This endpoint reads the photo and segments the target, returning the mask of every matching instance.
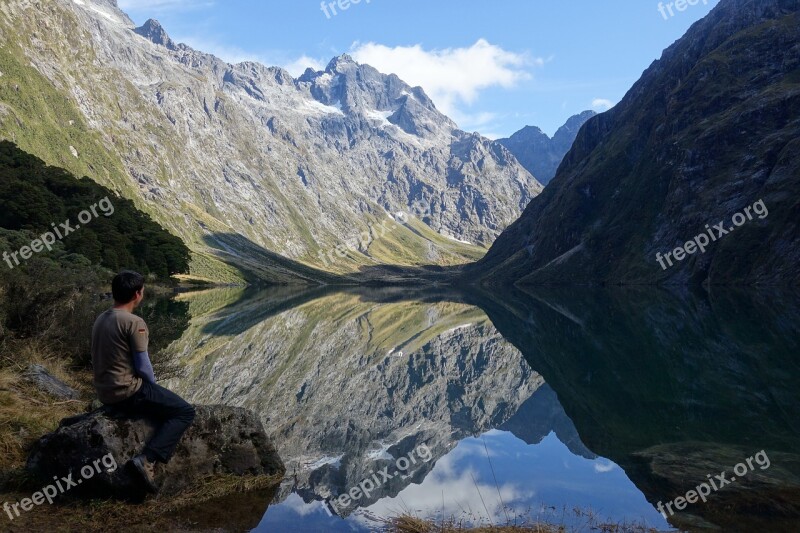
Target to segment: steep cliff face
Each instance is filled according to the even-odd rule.
[[[383,301],[370,301],[370,295],[339,293],[304,302],[293,297],[282,298],[274,293],[213,312],[214,304],[201,303],[207,296],[188,297],[194,313],[205,308],[204,317],[198,314],[183,337],[170,348],[186,366],[187,376],[170,384],[193,401],[246,407],[261,413],[295,482],[292,488],[308,502],[337,495],[424,443],[431,451],[432,459],[420,466],[413,479],[397,477],[358,503],[364,507],[387,495],[395,496],[411,482],[419,482],[459,440],[491,430],[508,421],[544,382],[524,361],[520,353],[503,340],[481,311],[467,304],[396,301],[398,294]]]
[[[793,0],[724,0],[656,61],[615,108],[586,122],[553,182],[529,205],[522,217],[499,238],[473,275],[495,283],[800,283],[800,233],[797,226],[800,210],[800,19],[800,2]],[[710,235],[705,254],[688,245],[682,261],[673,251],[701,234]],[[737,213],[745,213],[751,210],[741,227],[735,227]],[[656,254],[674,253],[662,266]],[[752,207],[761,200],[769,216]],[[727,234],[711,228],[721,221],[723,229]]]
[[[39,3],[11,0],[0,5],[0,34],[4,42],[0,83],[5,91],[0,102],[0,134],[48,161],[68,165],[134,199],[189,244],[196,253],[196,270],[218,257],[238,265],[250,254],[249,246],[219,245],[216,235],[238,234],[250,244],[309,265],[343,273],[377,262],[454,264],[477,258],[541,189],[541,185],[499,144],[463,131],[438,111],[422,90],[344,56],[334,59],[324,72],[308,71],[296,80],[284,70],[247,62],[234,65],[175,42],[155,20],[137,28],[112,0],[59,0]],[[371,233],[371,228],[400,212],[424,223],[412,230],[405,226],[387,236],[367,239],[335,262],[322,259],[335,246]],[[273,272],[291,271],[292,265],[275,260]],[[36,133],[51,138],[44,144]]]
[[[590,110],[581,113],[570,118],[551,138],[539,128],[534,126],[528,126],[517,132],[507,139],[499,139],[498,142],[507,148],[530,173],[542,184],[546,185],[551,181],[564,157],[571,148],[580,129],[585,122],[598,113]]]

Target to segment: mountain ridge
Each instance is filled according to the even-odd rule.
[[[558,129],[552,138],[543,132],[538,126],[526,126],[509,137],[497,141],[511,151],[524,167],[541,183],[546,186],[552,179],[565,155],[570,149],[580,129],[585,122],[598,113],[588,110],[569,118],[565,124]]]
[[[114,2],[61,0],[45,5],[13,0],[0,7],[0,34],[19,47],[4,52],[4,63],[13,63],[29,86],[56,96],[79,118],[68,124],[53,114],[47,102],[28,98],[10,108],[18,120],[0,120],[0,135],[48,161],[90,177],[128,197],[185,242],[193,251],[192,272],[214,277],[230,262],[240,274],[281,283],[294,278],[291,265],[278,261],[252,272],[252,262],[237,261],[250,249],[230,250],[213,246],[215,235],[237,234],[261,248],[310,267],[348,275],[377,264],[448,266],[477,260],[501,232],[543,188],[509,152],[493,141],[463,131],[438,111],[422,90],[343,56],[332,61],[328,72],[308,72],[295,80],[283,69],[250,62],[231,64],[173,41],[154,19],[137,28]],[[372,239],[327,265],[318,257],[400,213],[421,223],[401,226],[381,239]],[[42,147],[29,125],[37,117],[46,117],[53,140]],[[70,155],[66,137],[77,137],[91,147],[79,149],[77,158]],[[39,34],[33,20],[49,26],[47,34]]]

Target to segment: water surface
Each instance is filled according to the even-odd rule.
[[[265,531],[370,531],[400,514],[486,525],[540,520],[580,528],[604,523],[637,524],[662,530],[715,525],[731,530],[768,527],[772,531],[793,531],[800,515],[798,348],[800,316],[796,294],[728,292],[694,294],[652,290],[515,292],[506,294],[464,294],[400,289],[335,291],[274,289],[267,291],[225,289],[178,297],[189,306],[190,325],[168,350],[185,371],[169,385],[195,403],[219,403],[250,408],[261,415],[289,470],[277,494],[237,512],[237,528]],[[666,521],[656,504],[671,501],[716,474],[727,471],[762,449],[772,459],[769,468],[755,470]],[[370,493],[359,492],[345,505],[334,499],[360,486]],[[415,462],[400,470],[397,461],[415,455]]]

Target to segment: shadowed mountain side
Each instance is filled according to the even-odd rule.
[[[800,307],[796,293],[715,292],[711,295],[631,290],[547,291],[484,294],[476,300],[505,338],[519,348],[531,365],[553,389],[588,449],[619,464],[652,502],[669,501],[706,480],[706,475],[728,470],[764,448],[772,460],[772,468],[752,474],[689,510],[710,521],[739,530],[745,523],[755,527],[769,523],[771,531],[781,531],[800,516],[800,392],[796,385],[800,372]],[[685,514],[677,521],[693,519]],[[769,515],[769,522],[758,522]]]
[[[256,285],[323,286],[340,287],[361,286],[380,287],[421,285],[426,287],[435,286],[452,286],[463,285],[467,283],[462,276],[464,265],[452,266],[429,265],[423,266],[402,266],[387,264],[366,265],[359,267],[359,271],[351,274],[337,274],[321,270],[303,263],[280,255],[264,248],[241,235],[232,233],[211,233],[202,238],[209,248],[209,252],[221,261],[237,268],[243,278]],[[239,252],[245,248],[248,252],[244,255]]]
[[[280,285],[299,285],[345,284],[352,283],[347,277],[335,275],[285,257],[264,248],[239,234],[229,233],[213,233],[204,235],[202,240],[209,248],[209,253],[226,263],[235,266],[244,278],[251,282]],[[245,255],[242,250],[248,251]]]
[[[520,219],[498,237],[486,257],[473,270],[490,285],[661,284],[686,285],[800,285],[800,200],[800,0],[721,0],[709,15],[697,23],[649,67],[618,105],[586,122],[552,182],[528,206]],[[658,260],[706,232],[717,241],[701,240],[670,258]],[[752,206],[763,200],[768,216]],[[745,217],[741,224],[735,221],[736,214]],[[722,222],[721,232],[710,227]]]
[[[582,125],[590,118],[598,114],[590,110],[571,117],[551,138],[539,128],[534,126],[527,126],[510,137],[496,141],[505,146],[532,175],[541,183],[546,186],[554,176],[565,155],[570,149]]]

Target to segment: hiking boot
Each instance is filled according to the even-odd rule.
[[[154,464],[149,461],[145,455],[141,454],[134,457],[131,461],[136,470],[140,475],[146,486],[149,491],[154,494],[158,492],[158,488],[155,482]]]

